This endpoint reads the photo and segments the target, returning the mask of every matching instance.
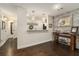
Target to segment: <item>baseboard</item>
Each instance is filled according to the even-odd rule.
[[[1,47],[5,44],[8,39],[0,42],[0,47]]]
[[[20,47],[17,46],[18,50],[19,49],[27,48],[33,46],[44,43],[51,41],[53,40],[51,39],[49,40],[43,41],[41,42],[28,45],[24,46],[26,45],[20,45]]]
[[[13,39],[11,38],[13,37],[9,38],[3,41],[1,41],[0,46],[1,47],[5,44],[8,39]]]

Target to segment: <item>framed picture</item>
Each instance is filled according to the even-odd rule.
[[[52,24],[49,24],[49,28],[52,28]]]
[[[58,24],[60,26],[71,26],[72,25],[72,21],[71,16],[65,16],[63,17],[62,17],[59,19]]]
[[[47,19],[45,19],[45,23],[47,23]]]
[[[78,31],[78,27],[72,27],[71,29],[71,33],[77,33]]]
[[[6,25],[4,21],[2,21],[2,30],[4,30]]]

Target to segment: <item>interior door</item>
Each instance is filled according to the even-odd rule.
[[[10,25],[10,33],[13,34],[13,22],[11,22]]]

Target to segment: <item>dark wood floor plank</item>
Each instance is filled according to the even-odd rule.
[[[75,50],[75,52],[71,51],[70,51],[68,47],[60,44],[56,44],[52,42],[52,41],[41,44],[33,46],[26,48],[21,49],[17,49],[17,39],[8,39],[6,43],[1,47],[0,48],[0,56],[78,56],[79,54],[79,50]]]

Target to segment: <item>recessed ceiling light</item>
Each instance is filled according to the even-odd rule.
[[[63,9],[61,5],[62,4],[55,4],[53,7],[53,9],[58,10],[58,11],[62,9]]]

